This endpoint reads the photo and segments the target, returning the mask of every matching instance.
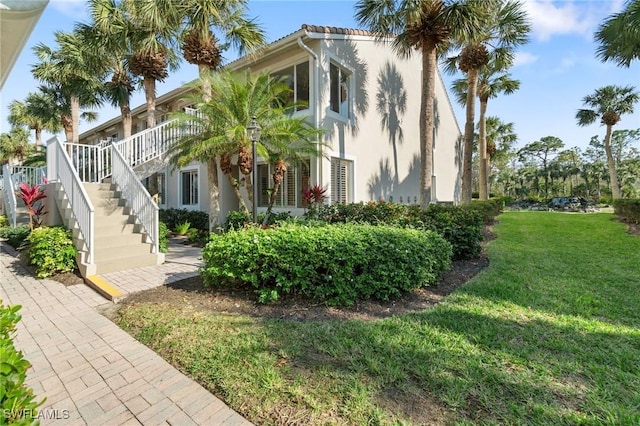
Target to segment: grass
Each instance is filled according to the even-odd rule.
[[[119,324],[226,401],[232,407],[257,424],[558,424],[640,424],[640,238],[625,233],[625,227],[608,214],[572,215],[543,212],[505,212],[494,230],[498,238],[487,247],[491,266],[432,310],[375,321],[335,321],[299,322],[206,314],[187,306],[179,308],[148,304],[127,307],[121,314]]]

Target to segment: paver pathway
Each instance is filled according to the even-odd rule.
[[[175,369],[154,352],[134,339],[96,311],[96,307],[107,301],[84,284],[68,287],[54,281],[35,279],[17,262],[10,247],[0,241],[0,296],[4,304],[20,304],[22,319],[18,325],[15,343],[32,365],[27,374],[27,383],[38,397],[47,397],[46,402],[40,408],[41,424],[88,425],[246,425],[250,423],[201,386]],[[171,275],[168,266],[164,265],[166,275],[177,276],[186,272],[177,267],[175,274]],[[134,271],[129,276],[132,281],[138,279]],[[127,273],[118,273],[123,280]]]

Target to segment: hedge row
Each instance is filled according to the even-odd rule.
[[[189,222],[191,228],[207,231],[209,230],[209,216],[207,212],[182,209],[171,208],[169,209],[159,209],[159,220],[165,223],[170,230],[175,230],[177,225],[185,222]]]
[[[15,348],[12,338],[15,333],[15,327],[21,318],[18,312],[21,306],[5,306],[0,302],[0,424],[35,424],[34,420],[37,416],[36,408],[45,401],[37,402],[32,390],[25,385],[26,373],[30,365],[28,361],[24,359],[23,353]]]
[[[627,222],[640,223],[640,199],[615,199],[613,203],[615,214]]]
[[[247,283],[256,288],[261,302],[273,301],[283,294],[299,294],[333,305],[350,305],[359,300],[371,298],[384,300],[415,288],[434,284],[441,273],[450,266],[451,246],[447,241],[435,232],[384,226],[360,225],[326,225],[312,226],[296,224],[283,224],[278,227],[264,229],[250,228],[211,236],[210,241],[202,251],[204,264],[201,274],[206,285],[218,285]]]

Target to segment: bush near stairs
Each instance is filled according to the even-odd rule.
[[[36,277],[43,278],[51,276],[57,273],[73,271],[76,267],[76,260],[77,250],[73,243],[71,231],[61,227],[45,227],[34,229],[28,237],[30,243],[29,254],[30,263],[36,266]]]

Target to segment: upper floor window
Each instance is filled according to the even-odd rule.
[[[285,101],[285,105],[292,105],[294,102],[300,104],[296,107],[296,111],[307,110],[309,107],[310,92],[309,87],[309,62],[306,61],[301,63],[272,73],[272,77],[277,78],[281,78],[288,85],[291,90],[289,96]]]
[[[331,62],[330,67],[330,109],[335,112],[346,118],[350,117],[349,110],[349,86],[351,73],[343,68]]]

